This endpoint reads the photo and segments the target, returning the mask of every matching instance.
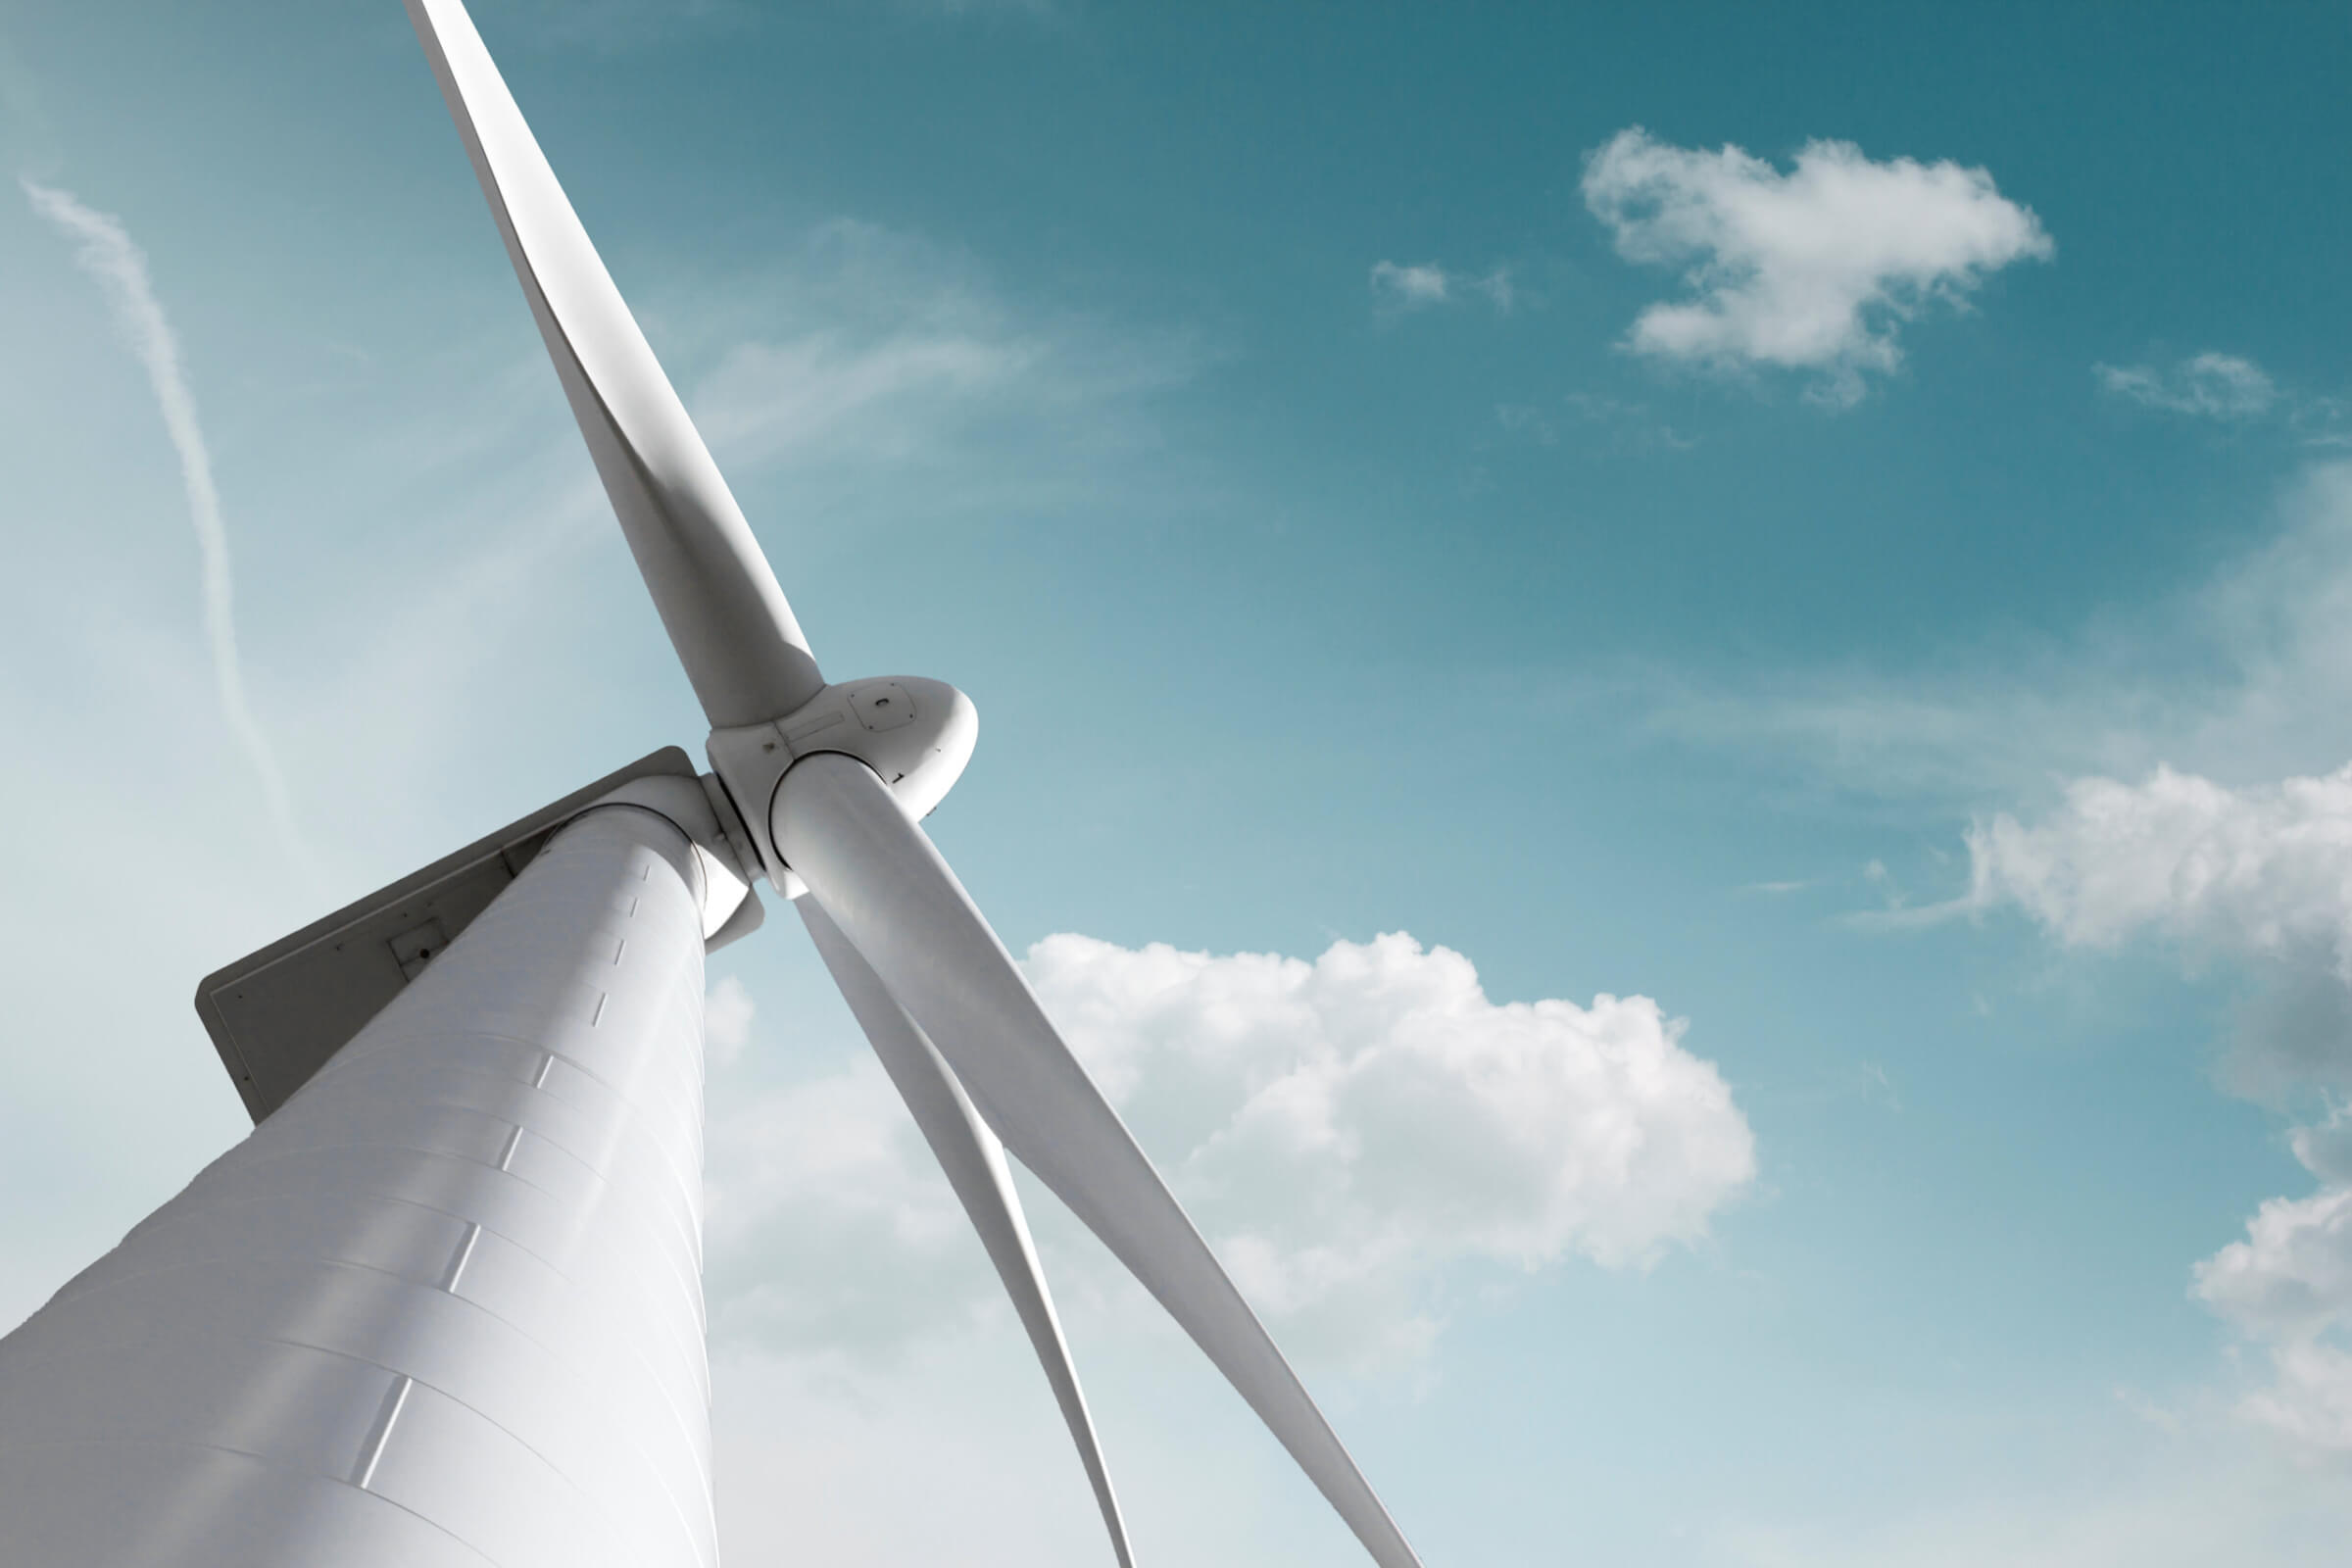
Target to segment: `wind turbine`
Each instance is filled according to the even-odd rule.
[[[702,1004],[705,952],[760,925],[759,879],[790,899],[981,1236],[1052,1384],[1123,1566],[1133,1561],[1115,1495],[1007,1169],[1008,1150],[1076,1213],[1200,1345],[1384,1568],[1418,1568],[1417,1558],[1241,1295],[1047,1016],[1004,948],[918,824],[955,784],[974,749],[976,710],[953,686],[914,677],[826,682],[761,549],[577,220],[460,0],[405,0],[639,569],[710,725],[706,776],[674,750],[657,754],[208,978],[197,1005],[257,1127],[0,1344],[0,1522],[11,1564],[714,1564],[701,1257]]]

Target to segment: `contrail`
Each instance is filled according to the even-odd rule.
[[[152,289],[144,256],[116,218],[85,207],[72,193],[20,178],[35,210],[78,245],[76,262],[106,292],[121,330],[143,365],[179,461],[201,561],[204,618],[220,699],[232,734],[261,782],[268,810],[292,856],[309,871],[316,864],[294,821],[283,772],[249,707],[236,650],[229,550],[212,466],[183,368],[177,340]]]

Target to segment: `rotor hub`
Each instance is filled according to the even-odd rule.
[[[874,770],[912,821],[928,816],[960,776],[976,744],[977,712],[970,699],[949,683],[920,677],[887,676],[828,685],[807,704],[780,718],[757,724],[712,730],[706,754],[741,818],[745,839],[756,847],[768,879],[788,898],[800,889],[773,842],[767,821],[775,791],[795,761],[813,754],[832,753],[853,757]]]

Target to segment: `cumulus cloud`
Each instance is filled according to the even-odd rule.
[[[2274,379],[2255,363],[2236,356],[2207,351],[2169,367],[2095,365],[2094,373],[2107,391],[2147,407],[2184,415],[2224,419],[2246,419],[2265,414],[2279,397]]]
[[[2326,1190],[2302,1200],[2269,1200],[2247,1225],[2247,1240],[2230,1246],[2197,1267],[2197,1292],[2204,1300],[2252,1333],[2290,1342],[2308,1342],[2344,1323],[2352,1303],[2352,1191],[2333,1181]],[[2352,1427],[2346,1427],[2344,1446],[2352,1448]]]
[[[1463,1262],[1534,1271],[1577,1254],[1608,1267],[1639,1267],[1705,1237],[1710,1219],[1752,1180],[1753,1135],[1719,1071],[1682,1046],[1683,1026],[1646,998],[1498,1004],[1487,998],[1467,957],[1395,933],[1364,944],[1337,942],[1317,959],[1129,948],[1070,934],[1032,947],[1026,967],[1045,1004],[1254,1302],[1289,1331],[1348,1358],[1411,1355],[1429,1345],[1441,1325],[1440,1275]],[[752,1254],[773,1257],[774,1282],[719,1291],[721,1317],[780,1344],[814,1347],[826,1332],[883,1345],[993,1299],[958,1214],[877,1070],[858,1069],[786,1094],[714,1134],[712,1230],[724,1281]]]
[[[2142,933],[2172,940],[2193,957],[2220,956],[2250,960],[2267,983],[2241,1016],[2237,1067],[2247,1087],[2269,1089],[2310,1079],[2343,1081],[2352,1070],[2352,768],[2238,790],[2160,766],[2138,784],[2094,777],[2071,782],[2059,807],[2031,826],[2004,812],[1971,829],[1972,908],[2015,906],[2066,944],[2109,949]]]
[[[1461,299],[1465,293],[1481,295],[1498,312],[1509,313],[1518,299],[1509,269],[1498,266],[1483,275],[1470,275],[1448,270],[1436,263],[1402,265],[1383,260],[1373,266],[1369,279],[1376,305],[1394,311],[1409,311],[1441,305]]]
[[[995,1304],[986,1260],[951,1192],[881,1068],[868,1056],[847,1069],[760,1097],[740,1100],[711,1119],[707,1166],[708,1277],[713,1338],[756,1343],[813,1359],[883,1360],[926,1332],[957,1326]]]
[[[2162,936],[2192,954],[2230,956],[2250,966],[2261,984],[2240,1017],[2234,1066],[2246,1086],[2273,1092],[2298,1084],[2342,1084],[2352,1073],[2352,765],[2327,775],[2239,790],[2162,767],[2138,784],[2095,777],[2072,783],[2061,806],[2031,826],[2004,814],[1973,830],[1971,906],[2021,908],[2064,943],[2110,949],[2139,934]],[[2296,1155],[2321,1184],[2309,1197],[2271,1199],[2248,1223],[2247,1236],[2196,1266],[2194,1291],[2202,1301],[2269,1352],[2274,1380],[2244,1404],[2246,1414],[2311,1449],[2352,1454],[2352,1116],[2339,1106],[2291,1137]]]
[[[2247,1414],[2313,1450],[2352,1455],[2352,1128],[2340,1108],[2321,1125],[2297,1131],[2296,1154],[2324,1185],[2308,1198],[2268,1200],[2248,1223],[2246,1240],[2230,1245],[2197,1266],[2194,1290],[2199,1298],[2251,1339],[2267,1347],[2275,1375],[2272,1384],[2246,1400]]]
[[[738,1060],[749,1040],[757,1005],[739,978],[729,974],[708,990],[705,1006],[705,1029],[707,1049],[711,1057],[723,1066]]]
[[[2352,770],[2237,791],[2162,766],[2137,785],[2100,777],[2074,781],[2060,809],[2030,827],[2005,812],[1971,831],[1972,898],[1981,904],[2013,901],[2069,942],[2109,946],[2146,926],[2191,940],[2272,952],[2308,934],[2339,940],[2352,904]]]
[[[1279,1313],[1461,1256],[1534,1269],[1575,1251],[1611,1266],[1638,1264],[1704,1234],[1709,1215],[1753,1175],[1753,1138],[1718,1072],[1681,1048],[1682,1026],[1645,998],[1496,1004],[1486,997],[1468,958],[1395,933],[1366,944],[1336,943],[1314,962],[1269,955],[1209,956],[1154,944],[1138,952],[1068,934],[1034,947],[1028,967],[1042,998],[1149,1148],[1184,1152],[1172,1175],[1259,1298]]]
[[[2032,211],[2001,196],[1989,172],[1949,162],[1872,161],[1850,142],[1812,141],[1799,150],[1788,173],[1730,144],[1715,153],[1667,145],[1632,126],[1590,156],[1582,184],[1588,208],[1611,229],[1618,252],[1631,262],[1682,268],[1692,299],[1649,306],[1636,319],[1627,344],[1639,353],[1719,368],[1769,366],[1820,372],[1816,395],[1833,405],[1849,405],[1864,395],[1866,374],[1891,372],[1900,363],[1897,328],[1936,300],[1960,306],[1986,274],[2019,260],[2049,258],[2054,245]]]
[[[178,461],[199,553],[204,622],[219,699],[232,736],[261,785],[265,808],[297,862],[314,873],[317,865],[295,823],[284,774],[248,700],[237,651],[229,545],[212,464],[182,362],[178,340],[153,289],[145,257],[117,218],[88,208],[70,192],[23,178],[22,185],[35,211],[77,245],[76,261],[107,296],[122,337],[142,365]]]

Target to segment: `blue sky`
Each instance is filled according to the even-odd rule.
[[[980,705],[980,753],[931,828],[1016,953],[1048,937],[1039,982],[1220,1244],[1432,1564],[2322,1563],[2341,1551],[2352,1443],[2352,317],[2341,286],[2350,22],[2325,6],[1298,10],[479,0],[480,28],[743,501],[828,671],[951,678]],[[0,28],[9,170],[120,224],[173,333],[221,502],[241,681],[291,806],[279,820],[223,707],[181,464],[114,296],[35,198],[0,200],[0,441],[12,485],[0,593],[14,1027],[0,1042],[0,1320],[15,1321],[239,1133],[242,1116],[185,1000],[200,974],[701,723],[609,516],[415,39],[390,1],[166,8],[26,0]],[[1042,1379],[808,949],[786,923],[714,959],[711,1216],[722,1523],[733,1557],[1095,1563],[1104,1551]],[[1347,1563],[1357,1550],[1207,1370],[1041,1194],[1038,1226],[1146,1561]],[[1326,1091],[1362,1162],[1265,1135],[1268,1080]],[[1626,1127],[1648,1155],[1578,1175]],[[1495,1176],[1472,1154],[1497,1146],[1546,1154]]]

